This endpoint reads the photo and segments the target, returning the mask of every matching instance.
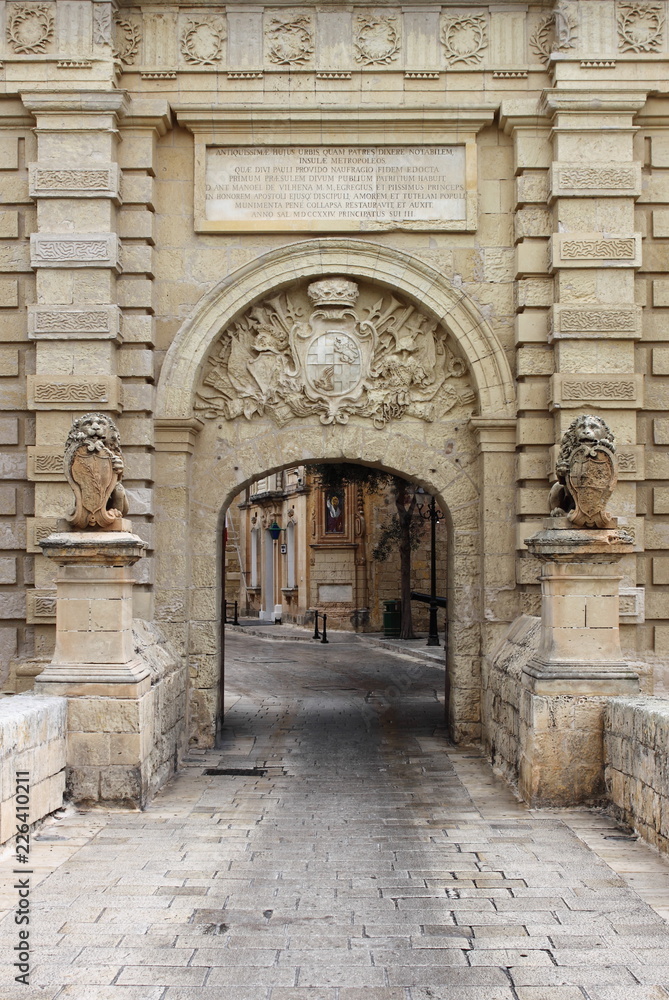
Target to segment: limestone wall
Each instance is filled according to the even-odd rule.
[[[663,851],[669,850],[669,775],[667,765],[667,748],[669,744],[669,700],[646,697],[632,698],[617,698],[609,700],[606,711],[604,737],[607,792],[616,815],[640,833],[642,837]]]
[[[520,764],[521,748],[520,738],[521,722],[521,675],[523,667],[538,649],[540,636],[540,618],[523,614],[511,626],[507,634],[485,662],[484,671],[485,676],[483,705],[484,739],[494,767],[500,771],[513,785],[517,783]]]
[[[23,785],[28,785],[29,804],[27,808],[29,823],[33,824],[62,806],[65,783],[66,743],[66,699],[58,697],[17,696],[0,698],[0,843],[4,843],[16,834],[16,772],[28,772],[21,779],[20,796],[26,795]]]

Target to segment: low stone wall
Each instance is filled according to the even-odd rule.
[[[612,808],[618,818],[636,830],[643,838],[663,851],[669,851],[669,772],[667,750],[669,743],[669,700],[652,697],[611,698],[606,706],[605,725],[605,781]]]
[[[23,695],[0,698],[0,844],[8,841],[16,833],[16,772],[27,772],[28,776],[22,784],[28,785],[29,804],[27,808],[29,821],[31,825],[62,806],[65,783],[66,747],[66,699],[61,697],[36,697]],[[21,797],[26,793],[20,788]]]
[[[484,722],[484,741],[494,767],[503,774],[513,786],[517,784],[521,756],[520,735],[521,676],[523,667],[533,656],[539,645],[541,622],[539,617],[522,615],[512,623],[508,632],[487,660],[485,666],[487,681],[484,690],[483,716]]]
[[[102,694],[86,694],[68,697],[68,762],[67,785],[68,797],[83,805],[104,802],[127,806],[138,805],[143,807],[177,769],[179,757],[185,748],[186,732],[186,678],[184,660],[175,653],[156,623],[134,619],[132,633],[135,654],[150,671],[150,688],[140,697],[110,696],[112,685]]]

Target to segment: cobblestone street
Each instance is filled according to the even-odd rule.
[[[230,634],[226,637],[230,705],[224,750],[189,753],[185,768],[144,813],[67,810],[62,819],[47,822],[33,843],[32,986],[12,985],[11,951],[16,941],[11,856],[3,861],[1,1000],[34,996],[62,1000],[623,1000],[661,1000],[669,992],[669,865],[598,813],[531,811],[520,805],[474,749],[451,749],[443,737],[443,671],[436,665],[391,654],[339,634],[329,646]],[[260,769],[256,775],[204,775],[205,768]]]

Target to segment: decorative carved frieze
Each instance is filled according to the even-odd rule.
[[[554,305],[549,323],[549,339],[585,339],[589,338],[600,339],[604,333],[607,338],[626,339],[639,339],[641,335],[641,306],[623,304],[611,306],[602,306],[597,304],[571,305]]]
[[[27,603],[26,608],[27,613],[26,618],[27,623],[36,625],[55,624],[56,620],[56,591],[44,589],[28,589],[26,592]]]
[[[133,21],[127,18],[118,17],[114,18],[114,57],[124,66],[132,65],[136,60],[141,40],[141,32],[139,26]]]
[[[312,18],[308,15],[271,17],[265,31],[267,57],[271,63],[283,66],[303,66],[312,59],[314,51],[314,30]]]
[[[91,69],[93,64],[91,60],[62,59],[57,61],[56,64],[57,69]]]
[[[578,22],[575,10],[571,4],[564,2],[559,2],[556,6],[554,11],[542,17],[530,38],[529,43],[530,47],[545,65],[549,64],[551,53],[565,51],[574,47],[576,39],[576,31]]]
[[[641,163],[601,165],[579,164],[568,164],[560,163],[551,165],[551,193],[553,198],[566,196],[577,197],[638,197],[641,193]]]
[[[187,62],[197,66],[215,66],[222,58],[223,45],[226,39],[226,31],[222,18],[205,18],[189,19],[181,35],[180,44],[181,52]]]
[[[626,409],[630,408],[639,409],[643,407],[643,376],[636,374],[607,373],[603,374],[580,374],[562,373],[553,375],[550,381],[549,402],[549,409],[564,408],[582,408],[589,403],[597,408]]]
[[[54,6],[50,3],[17,3],[7,5],[7,14],[6,31],[9,44],[16,54],[31,54],[44,53],[53,36],[54,28]]]
[[[551,251],[550,261],[552,269],[571,267],[583,268],[598,267],[641,267],[641,234],[629,236],[603,236],[599,234],[559,233],[552,236],[550,245]]]
[[[377,65],[387,65],[398,59],[401,48],[401,38],[397,16],[364,14],[357,16],[355,24],[355,35],[354,44],[356,61],[364,66]]]
[[[28,447],[28,481],[65,481],[65,477],[62,450],[40,446]]]
[[[72,339],[115,339],[120,337],[120,308],[115,305],[106,305],[92,306],[86,309],[63,306],[28,305],[28,334],[31,339],[49,340]]]
[[[664,3],[646,2],[618,2],[616,14],[617,18],[618,44],[620,51],[627,52],[643,53],[660,51],[662,47],[665,18]]]
[[[484,50],[488,47],[486,20],[484,14],[464,14],[456,16],[449,16],[444,19],[441,29],[441,41],[444,49],[447,65],[451,67],[458,66],[477,66],[481,64]]]
[[[429,71],[405,71],[404,78],[408,80],[439,80],[441,76],[440,71]]]
[[[196,410],[207,419],[270,416],[281,426],[297,417],[317,415],[323,423],[346,423],[352,415],[369,418],[377,428],[405,416],[431,421],[458,407],[468,408],[474,399],[463,361],[452,353],[445,331],[434,321],[398,296],[342,278],[327,278],[256,303],[224,333],[208,361],[196,401]]]
[[[29,171],[30,196],[36,198],[66,197],[71,198],[88,198],[109,197],[119,203],[119,171],[117,163],[95,168],[73,167],[44,168],[35,163],[30,163]]]
[[[30,409],[35,410],[61,409],[68,410],[87,410],[97,406],[115,411],[119,409],[119,388],[118,379],[112,376],[92,375],[89,379],[63,376],[55,376],[29,375],[28,380],[28,404]]]
[[[58,268],[107,267],[122,271],[120,257],[120,242],[116,234],[31,234],[31,267]]]

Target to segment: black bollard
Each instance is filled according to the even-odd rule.
[[[237,626],[239,625],[238,614],[238,601],[234,601],[234,615],[232,624]]]
[[[323,612],[322,619],[323,619],[321,643],[328,643],[329,641],[327,638],[327,614]]]
[[[316,609],[315,614],[314,623],[314,633],[312,637],[314,639],[321,639],[320,633],[318,627],[318,621],[319,613]]]
[[[228,604],[227,600],[224,600],[223,605],[224,603],[224,614],[223,616],[224,624],[229,624],[228,620],[227,605]]]

